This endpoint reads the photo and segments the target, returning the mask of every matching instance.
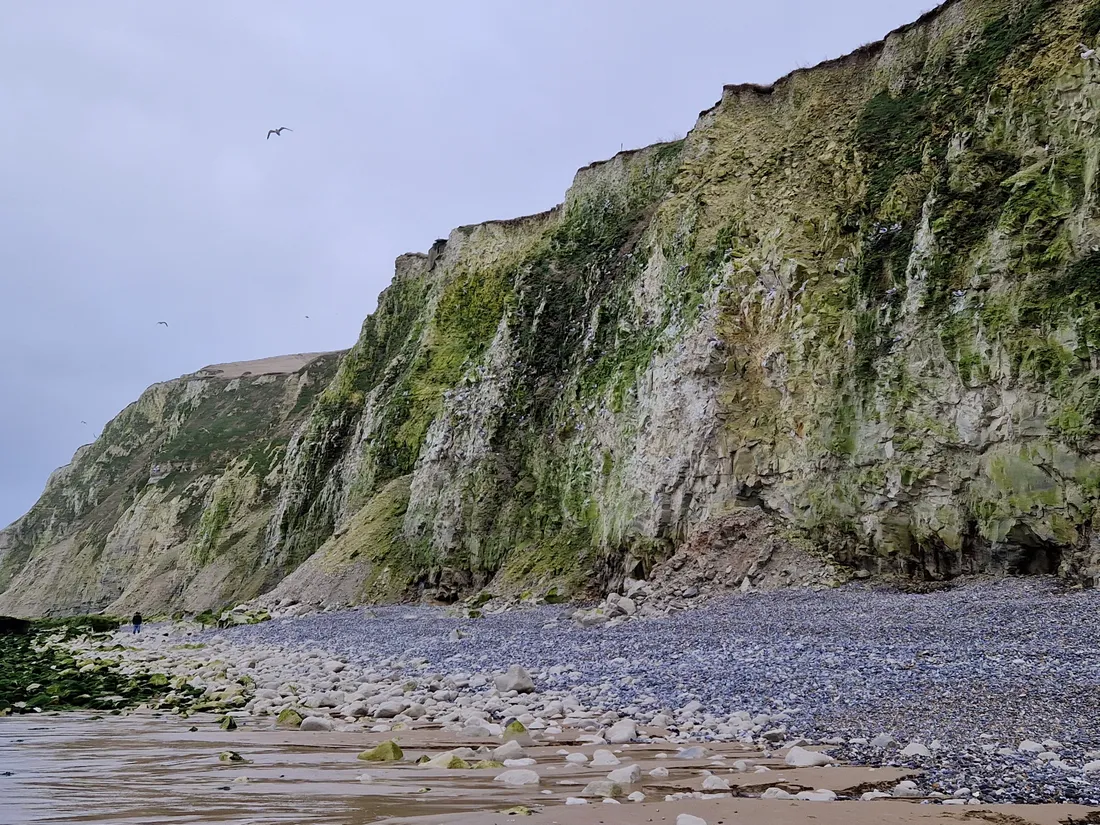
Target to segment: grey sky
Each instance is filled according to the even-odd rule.
[[[843,54],[918,16],[933,0],[726,0],[555,0],[548,2],[411,0],[388,4],[351,0],[43,0],[35,2],[0,3],[0,395],[0,526],[14,520],[35,501],[48,475],[147,386],[217,362],[351,346],[401,252],[423,250],[456,225],[541,211],[559,202],[577,167],[629,148],[684,134],[729,82],[770,82],[789,70]],[[266,129],[284,125],[295,131],[265,141]]]

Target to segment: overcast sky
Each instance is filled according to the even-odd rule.
[[[371,2],[367,0],[6,0],[0,6],[0,526],[17,518],[36,500],[49,474],[147,386],[219,362],[349,347],[391,276],[393,258],[406,251],[423,251],[458,225],[537,212],[559,203],[576,169],[620,150],[683,135],[729,82],[770,82],[793,69],[838,56],[918,16],[933,0],[676,0],[498,0]],[[285,125],[295,130],[265,141],[267,129]]]

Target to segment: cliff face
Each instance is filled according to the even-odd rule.
[[[580,171],[561,206],[543,215],[458,228],[424,255],[404,255],[374,314],[289,441],[271,503],[257,548],[258,577],[236,595],[278,585],[280,595],[357,600],[427,593],[446,599],[495,578],[494,588],[557,582],[583,588],[641,572],[738,506],[761,506],[844,568],[937,579],[967,572],[1058,573],[1093,584],[1100,575],[1100,552],[1093,543],[1100,408],[1100,236],[1096,188],[1100,63],[1080,58],[1075,47],[1100,35],[1100,3],[1068,0],[956,0],[855,54],[784,78],[771,87],[729,87],[683,141],[625,153]],[[49,494],[27,518],[53,524]],[[4,569],[19,569],[22,557],[9,548]],[[109,483],[95,488],[103,496],[121,492]]]
[[[274,508],[287,440],[310,408],[316,394],[332,379],[341,353],[290,356],[215,366],[154,386],[108,424],[94,443],[79,448],[71,464],[53,473],[41,498],[27,515],[0,533],[0,612],[21,615],[79,612],[172,609],[202,610],[258,593],[264,582],[255,562],[262,551],[263,530]]]

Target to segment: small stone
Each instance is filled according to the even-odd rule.
[[[889,734],[885,733],[880,733],[870,740],[870,746],[879,750],[883,750],[894,746],[897,744],[895,738]]]
[[[525,751],[518,741],[511,740],[494,749],[492,753],[493,758],[502,762],[509,759],[517,759],[525,756]]]
[[[473,768],[478,770],[485,769],[498,769],[506,767],[502,762],[495,760],[482,760],[473,765]]]
[[[699,817],[688,814],[678,814],[675,825],[708,825],[707,821]]]
[[[237,763],[246,761],[240,754],[234,751],[224,751],[219,754],[219,761],[226,762],[232,762]]]
[[[805,791],[797,793],[795,796],[796,800],[809,801],[828,802],[835,801],[837,797],[836,793],[830,790],[823,789],[812,791]]]
[[[1084,764],[1082,769],[1084,773],[1088,774],[1093,773],[1100,773],[1100,760],[1095,761],[1091,761]]]
[[[623,744],[633,742],[637,739],[637,729],[633,720],[629,719],[625,719],[615,723],[609,728],[605,735],[607,742],[613,744]]]
[[[761,798],[767,799],[794,800],[794,796],[788,792],[778,787],[769,787],[762,793]]]
[[[818,767],[830,764],[836,760],[826,754],[807,750],[801,747],[793,747],[787,754],[784,760],[785,764],[792,767]]]
[[[669,777],[669,772],[667,768],[662,766],[660,766],[653,769],[648,773],[652,778],[662,779]]]
[[[599,749],[594,752],[591,761],[592,766],[597,767],[606,767],[620,765],[620,760],[609,750],[603,749]]]
[[[705,778],[702,784],[703,790],[710,791],[726,791],[730,790],[730,785],[724,778],[712,775]]]
[[[621,786],[616,783],[609,780],[597,780],[587,784],[581,793],[581,797],[590,798],[615,798],[623,795]]]
[[[919,757],[926,758],[931,756],[929,749],[922,743],[915,741],[911,741],[907,746],[900,751],[900,755],[906,757]]]
[[[860,798],[863,801],[872,801],[878,799],[891,798],[891,794],[875,790],[863,793]]]
[[[579,753],[570,753],[565,757],[567,762],[574,764],[584,764],[589,761],[587,755],[577,752]]]
[[[897,784],[892,791],[892,796],[896,798],[914,798],[923,796],[916,783],[910,780],[905,780]]]
[[[630,793],[627,797],[628,801],[639,803],[644,802],[646,797],[643,792],[638,791]]]
[[[520,693],[529,693],[534,691],[534,685],[531,677],[525,669],[518,665],[512,665],[506,673],[497,675],[494,679],[494,684],[497,690],[502,693],[515,690]]]
[[[527,728],[522,723],[517,720],[514,720],[505,727],[505,734],[521,735],[527,733]]]
[[[1022,753],[1032,753],[1037,754],[1042,753],[1045,749],[1041,743],[1030,740],[1023,740],[1017,745],[1017,750]]]
[[[515,769],[513,770],[508,770],[498,776],[494,777],[494,781],[507,785],[515,787],[534,785],[539,784],[540,780],[539,775],[534,771],[527,769]]]
[[[567,797],[565,801],[565,805],[588,805],[588,800],[576,797]]]
[[[521,767],[528,767],[537,764],[535,759],[528,757],[524,757],[524,758],[504,760],[504,766],[508,768]]]
[[[229,731],[236,730],[238,726],[234,718],[227,715],[222,718],[219,723],[219,726],[221,730]]]
[[[360,753],[357,758],[361,760],[375,762],[385,762],[400,761],[404,755],[402,749],[393,739],[380,744],[371,750]]]
[[[305,731],[331,731],[334,727],[333,722],[329,719],[322,717],[312,716],[304,719],[300,726],[300,730]]]
[[[701,746],[692,746],[684,749],[675,754],[675,758],[688,760],[689,759],[700,759],[705,758],[708,754],[707,749]]]
[[[641,781],[641,770],[637,764],[626,766],[613,770],[607,775],[607,779],[618,784],[625,785],[636,784]]]
[[[406,704],[400,701],[388,701],[381,704],[374,714],[376,718],[383,719],[389,719],[395,717],[404,712]]]

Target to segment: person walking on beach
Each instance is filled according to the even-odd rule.
[[[140,633],[141,626],[142,622],[142,617],[140,612],[134,614],[132,618],[133,634],[137,634]]]

